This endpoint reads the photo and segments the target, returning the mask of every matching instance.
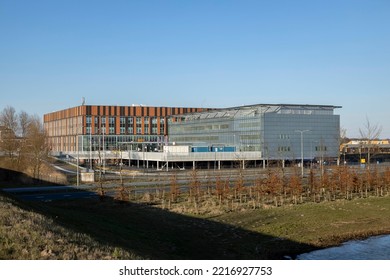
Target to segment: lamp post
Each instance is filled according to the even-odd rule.
[[[78,115],[76,118],[76,141],[77,157],[77,180],[76,184],[78,187],[80,183],[79,166],[79,139],[78,135],[79,137],[78,128]]]
[[[301,134],[301,176],[303,179],[304,175],[304,169],[303,165],[304,161],[303,144],[303,133],[308,132],[311,130],[296,130],[294,131]]]
[[[103,127],[102,125],[102,121],[100,119],[100,123],[102,135],[103,155],[103,163],[100,165],[103,165],[103,174],[105,174],[105,134],[106,126]]]
[[[90,131],[89,135],[90,133],[89,137],[90,136],[89,142],[90,148],[89,146],[90,150],[89,148],[90,164],[90,170],[92,170],[92,125],[90,125],[90,129],[89,133]]]
[[[79,108],[77,109],[76,118],[76,140],[77,158],[77,176],[76,185],[79,186],[80,184],[80,178],[79,161]],[[82,129],[82,126],[81,127]]]

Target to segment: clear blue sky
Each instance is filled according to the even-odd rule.
[[[358,130],[363,127],[367,117],[372,122],[383,126],[382,138],[390,138],[390,0],[324,0],[290,1],[266,0],[248,1],[244,0],[230,1],[215,0],[177,1],[128,0],[82,1],[0,0],[0,111],[7,105],[38,115],[78,105],[85,96],[87,104],[116,105],[141,104],[159,106],[192,106],[225,107],[258,103],[283,103],[339,105],[344,107],[336,111],[341,117],[341,123],[350,137],[360,136]]]

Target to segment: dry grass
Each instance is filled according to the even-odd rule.
[[[115,259],[138,259],[137,256],[120,248],[103,245],[97,242],[88,235],[70,230],[59,225],[53,220],[37,213],[25,210],[15,205],[15,201],[0,195],[0,259],[19,259],[36,260],[59,259],[63,260],[80,259],[102,259],[106,260]]]
[[[16,206],[14,201],[0,196],[0,258],[5,259],[133,259],[139,257],[150,259],[279,259],[286,255],[292,256],[312,250],[339,244],[343,241],[390,233],[390,197],[374,197],[361,199],[332,201],[317,203],[308,203],[278,207],[272,206],[254,209],[242,207],[242,203],[233,211],[229,211],[220,206],[217,200],[200,201],[194,208],[194,201],[172,204],[173,210],[187,214],[177,214],[145,203],[121,202],[108,198],[101,200],[81,200],[46,203],[29,203],[36,213],[28,211]],[[44,217],[36,212],[45,213]],[[146,194],[144,199],[149,200]],[[193,214],[196,209],[199,213]]]
[[[69,183],[68,180],[67,175],[59,171],[54,168],[47,162],[42,163],[41,168],[41,173],[39,178],[33,178],[33,169],[30,165],[26,164],[16,164],[15,161],[12,161],[8,158],[0,157],[0,181],[1,185],[9,187],[15,186],[28,185],[57,184],[62,184],[64,185]]]

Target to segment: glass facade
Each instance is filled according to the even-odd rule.
[[[311,159],[317,157],[337,157],[339,144],[340,117],[332,112],[337,108],[333,106],[297,105],[255,105],[205,112],[173,117],[169,119],[169,140],[177,145],[204,146],[210,147],[217,146],[233,147],[235,151],[261,151],[264,158],[292,160],[301,158],[301,145],[303,145],[303,159]]]
[[[104,135],[104,141],[103,140],[103,135],[83,135],[79,136],[80,144],[80,151],[86,152],[90,151],[92,146],[92,151],[107,150],[105,151],[129,150],[134,149],[137,144],[146,143],[150,145],[154,143],[157,145],[163,143],[163,136],[144,135],[140,136],[136,135]],[[103,141],[105,146],[103,148]]]

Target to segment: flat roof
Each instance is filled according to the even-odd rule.
[[[328,105],[323,105],[303,104],[266,104],[260,103],[258,104],[245,105],[230,107],[226,108],[216,109],[217,110],[237,109],[251,108],[256,107],[303,107],[314,108],[318,108],[335,109],[342,108],[342,106]]]
[[[212,109],[207,110],[200,112],[190,112],[188,113],[171,115],[169,118],[183,116],[185,117],[196,116],[213,115],[213,117],[225,117],[235,115],[243,111],[247,111],[256,108],[264,108],[263,113],[272,112],[276,112],[282,109],[289,109],[312,110],[332,110],[342,108],[342,106],[328,105],[299,104],[254,104],[250,105],[245,105],[232,107]]]

